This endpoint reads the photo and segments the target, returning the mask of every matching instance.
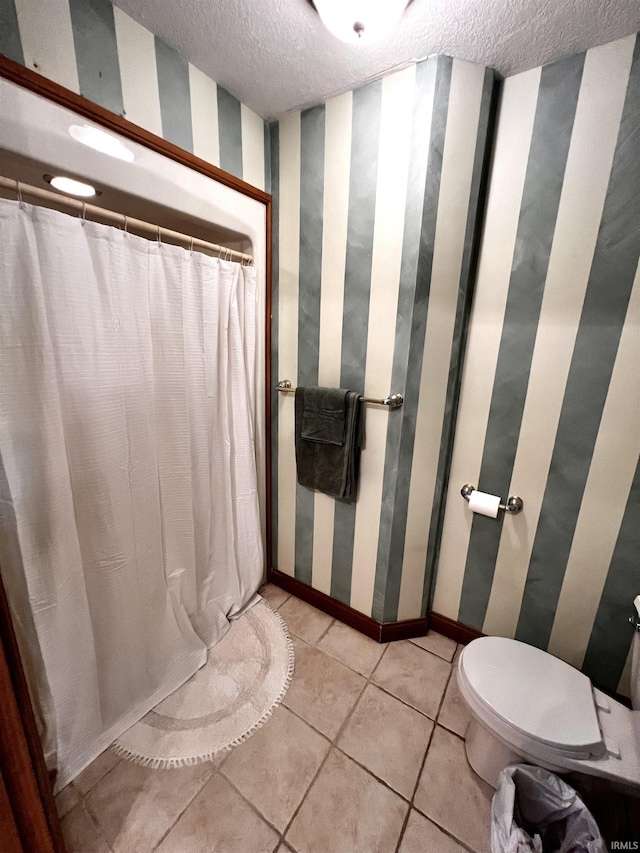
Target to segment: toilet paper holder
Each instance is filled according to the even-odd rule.
[[[511,496],[507,499],[506,504],[502,503],[499,504],[499,509],[511,514],[517,514],[523,510],[523,500],[518,496]],[[476,490],[476,487],[470,484],[465,484],[461,490],[461,495],[465,500],[469,501],[472,492]]]

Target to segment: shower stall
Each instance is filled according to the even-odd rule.
[[[268,300],[266,239],[270,197],[121,121],[108,131],[129,154],[123,161],[80,143],[70,129],[99,128],[91,119],[5,80],[0,80],[0,175],[13,179],[0,190],[0,290],[0,567],[48,767],[59,790],[129,726],[194,674],[235,617],[253,604],[263,575],[265,539],[265,320]],[[70,174],[99,188],[98,205],[121,214],[120,225],[106,225],[96,216],[63,212],[31,198],[22,185],[43,186],[43,175]],[[202,240],[253,256],[251,265],[231,260],[232,252],[198,252]],[[141,237],[130,224],[133,218],[157,224],[157,235]],[[170,244],[168,230],[193,236],[180,246]]]

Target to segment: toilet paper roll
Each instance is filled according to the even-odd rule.
[[[476,490],[471,493],[469,500],[469,507],[471,511],[477,513],[494,518],[496,518],[498,514],[500,501],[500,497]]]

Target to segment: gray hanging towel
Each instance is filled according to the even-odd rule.
[[[361,440],[361,403],[359,393],[342,389],[335,389],[310,386],[304,387],[298,386],[295,396],[295,445],[298,482],[305,487],[318,490],[337,498],[352,498],[356,496]]]

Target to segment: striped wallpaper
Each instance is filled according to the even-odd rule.
[[[273,376],[301,384],[343,385],[373,396],[402,392],[406,405],[396,412],[368,406],[358,501],[348,504],[296,486],[292,396],[272,393],[274,566],[381,622],[418,617],[429,608],[488,633],[524,639],[577,665],[602,686],[628,692],[631,599],[640,591],[640,271],[640,46],[634,36],[505,80],[501,93],[473,311],[468,315],[481,179],[486,158],[494,82],[491,70],[439,56],[266,126],[260,117],[107,0],[0,0],[0,52],[274,195]],[[521,495],[526,507],[520,516],[496,520],[471,515],[458,490],[466,481],[492,493]],[[454,426],[463,342],[468,335],[459,408]]]
[[[0,53],[100,105],[259,188],[268,190],[267,127],[261,118],[163,42],[107,0],[0,0]]]
[[[293,112],[271,126],[271,167],[274,208],[273,377],[304,385],[343,386],[377,398],[397,391],[405,396],[404,408],[394,411],[368,405],[358,501],[350,504],[297,486],[295,469],[293,395],[272,394],[274,567],[382,622],[417,617],[424,611],[433,572],[434,539],[449,445],[461,341],[467,313],[471,262],[493,87],[493,72],[469,63],[438,56],[301,112]]]
[[[628,622],[633,598],[640,589],[640,39],[633,36],[507,79],[503,84],[477,282],[470,323],[433,609],[482,631],[526,641],[569,661],[606,688],[628,692],[628,653],[633,630]],[[495,495],[519,494],[525,502],[522,515],[497,520],[472,515],[458,491],[467,481]]]

